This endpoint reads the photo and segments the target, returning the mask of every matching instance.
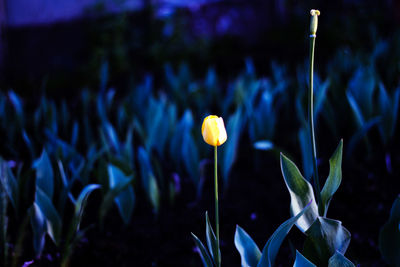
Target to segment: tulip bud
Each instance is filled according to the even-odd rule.
[[[311,16],[310,29],[310,37],[316,37],[316,35],[318,24],[318,17],[320,14],[320,12],[321,11],[312,9],[310,12]]]
[[[222,118],[214,115],[208,115],[204,120],[202,126],[202,135],[205,142],[210,145],[215,146],[219,146],[223,144],[227,139],[227,134],[225,128],[224,123]]]

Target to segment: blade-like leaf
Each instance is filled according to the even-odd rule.
[[[296,250],[296,259],[294,264],[293,267],[316,267],[316,266],[303,256],[300,252]]]
[[[147,194],[147,196],[151,202],[156,213],[158,212],[160,195],[159,197],[159,190],[156,178],[155,178],[148,153],[147,152],[143,147],[139,147],[138,152],[138,158],[140,166],[141,175],[142,183]]]
[[[355,265],[342,254],[340,252],[336,251],[334,255],[329,259],[328,267],[355,267]]]
[[[258,247],[250,236],[239,226],[237,226],[236,229],[234,243],[241,256],[241,266],[244,267],[256,267],[261,257],[261,252]]]
[[[54,190],[54,175],[52,166],[46,150],[43,150],[43,151],[39,159],[36,160],[33,165],[33,168],[36,169],[36,185],[51,199],[52,199]]]
[[[240,108],[228,119],[227,127],[227,131],[228,139],[222,151],[222,175],[225,182],[224,185],[226,187],[228,183],[227,183],[230,171],[234,163],[237,152],[237,149],[241,133],[242,123],[243,123],[242,118],[242,113]]]
[[[329,161],[330,168],[329,175],[321,192],[321,199],[322,203],[318,206],[321,210],[320,214],[323,214],[324,217],[326,217],[327,211],[331,200],[333,195],[337,190],[341,182],[342,178],[342,168],[341,170],[342,160],[343,140],[341,140],[337,148],[332,156]]]
[[[398,196],[395,201],[392,207],[391,212],[389,219],[386,223],[382,228],[380,232],[379,239],[379,246],[381,253],[383,257],[387,263],[393,266],[400,266],[400,196]]]
[[[43,250],[45,241],[46,227],[46,223],[45,218],[41,210],[37,204],[33,202],[33,206],[30,209],[30,219],[32,228],[33,236],[33,245],[36,256],[40,256]]]
[[[310,207],[306,213],[296,223],[297,227],[304,233],[313,223],[318,216],[318,209],[315,200],[313,190],[311,185],[308,181],[304,179],[296,165],[290,160],[285,156],[281,153],[281,168],[282,172],[285,182],[290,194],[291,200],[290,209],[293,216],[299,214],[301,210],[303,210],[311,201]]]
[[[75,204],[75,217],[77,221],[77,223],[76,227],[77,227],[76,231],[78,231],[82,215],[84,209],[88,198],[91,193],[92,192],[96,189],[100,188],[101,186],[97,184],[90,184],[86,186],[85,186],[80,193]]]
[[[205,247],[201,241],[192,233],[191,233],[196,245],[199,250],[199,253],[201,258],[203,262],[204,267],[214,267],[213,261],[212,260],[210,256],[205,248]]]
[[[358,106],[357,102],[351,93],[348,91],[346,94],[348,101],[353,112],[357,122],[360,127],[364,124],[364,120],[365,121],[359,106]]]
[[[336,251],[337,251],[343,254],[345,253],[350,242],[351,235],[347,229],[343,227],[341,222],[339,221],[326,218],[318,217],[311,227],[306,231],[307,238],[304,245],[304,255],[311,261],[318,266],[327,266],[329,260]]]
[[[38,187],[36,189],[36,200],[35,202],[40,209],[45,218],[47,226],[47,232],[52,239],[56,245],[58,245],[60,240],[61,235],[62,225],[61,219],[57,211],[51,201],[49,197]]]
[[[99,213],[100,220],[102,228],[102,225],[103,219],[111,207],[115,199],[121,192],[125,190],[131,186],[132,178],[127,180],[126,180],[117,184],[105,194],[104,198],[100,206]]]
[[[267,242],[263,249],[261,258],[257,266],[258,267],[273,267],[275,259],[281,245],[284,239],[293,226],[298,220],[302,216],[311,208],[312,203],[310,202],[295,216],[289,219],[279,226],[277,230],[273,234]]]
[[[208,213],[207,211],[206,214],[206,235],[207,245],[212,258],[213,259],[216,266],[220,266],[221,259],[220,256],[220,252],[219,252],[217,240],[209,220]]]
[[[126,189],[122,191],[116,196],[114,200],[118,207],[121,216],[125,224],[129,224],[133,211],[135,199],[134,192],[131,185]],[[108,165],[109,184],[111,189],[115,188],[119,184],[124,183],[133,179],[133,176],[127,176],[117,167],[111,164]]]

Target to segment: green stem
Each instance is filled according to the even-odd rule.
[[[316,35],[310,35],[310,50],[309,73],[309,84],[308,107],[308,118],[309,126],[310,140],[312,148],[313,160],[313,175],[314,185],[317,197],[317,201],[322,209],[321,198],[321,193],[320,189],[318,173],[317,158],[316,148],[315,135],[314,127],[313,100],[313,81],[314,57],[315,43]]]
[[[214,147],[214,152],[215,160],[214,158],[215,170],[215,177],[214,181],[215,185],[215,211],[216,229],[217,249],[218,249],[217,254],[217,258],[216,260],[219,267],[221,266],[220,253],[220,247],[219,228],[219,221],[218,202],[218,178],[217,159],[218,159],[217,146]]]

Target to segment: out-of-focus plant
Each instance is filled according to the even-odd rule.
[[[59,163],[60,171],[60,177],[61,181],[57,181],[51,162],[45,150],[44,149],[41,155],[32,165],[36,172],[36,184],[34,202],[31,208],[31,223],[33,234],[33,242],[36,255],[41,255],[45,244],[45,235],[47,234],[52,240],[56,246],[61,246],[61,240],[64,239],[64,252],[62,262],[67,262],[73,247],[79,239],[83,237],[85,229],[81,230],[80,225],[84,208],[87,200],[92,191],[101,187],[97,184],[92,184],[86,185],[80,192],[76,199],[70,191],[72,185],[62,167],[62,163]],[[67,216],[64,208],[69,200],[74,208],[74,212],[72,216]],[[71,218],[67,226],[68,231],[63,239],[63,227],[68,217]],[[57,203],[54,201],[56,198],[55,192],[60,192]]]
[[[391,143],[394,136],[397,123],[397,116],[399,107],[400,95],[400,88],[395,89],[392,93],[388,92],[382,82],[380,82],[376,74],[375,67],[373,64],[374,60],[371,59],[372,63],[366,67],[360,66],[354,73],[346,91],[347,100],[353,112],[358,129],[352,138],[349,143],[348,155],[350,156],[356,144],[364,138],[370,151],[370,141],[367,135],[370,129],[374,126],[378,126],[379,131],[384,148],[387,152],[388,148]],[[386,154],[386,161],[390,160],[390,156]],[[390,164],[388,168],[390,172]]]
[[[209,220],[207,211],[206,214],[206,233],[208,249],[208,253],[202,242],[192,233],[193,238],[200,253],[203,263],[207,267],[220,267],[221,265],[220,239],[219,230],[220,223],[219,222],[219,209],[218,186],[218,153],[217,155],[218,147],[225,143],[227,139],[227,134],[225,128],[224,122],[222,118],[214,115],[209,115],[204,119],[201,130],[204,141],[208,144],[214,147],[214,176],[215,210],[215,225],[216,233],[215,235]]]
[[[380,232],[379,239],[379,248],[382,255],[385,260],[389,265],[394,266],[400,266],[400,196],[398,196],[394,202],[391,210],[389,219],[382,228]]]

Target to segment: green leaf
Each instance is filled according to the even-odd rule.
[[[95,190],[101,187],[100,185],[96,184],[90,184],[86,186],[85,186],[80,193],[75,204],[75,217],[77,221],[77,223],[76,227],[77,227],[76,231],[78,231],[83,212],[84,209],[88,198],[91,193]]]
[[[267,242],[263,249],[261,258],[258,263],[257,267],[273,267],[275,259],[281,245],[284,239],[293,226],[298,220],[302,216],[313,206],[311,202],[306,205],[302,211],[301,211],[295,216],[289,219],[279,226],[277,230],[273,234]]]
[[[206,235],[207,245],[212,258],[213,259],[216,266],[220,266],[221,259],[220,255],[221,255],[219,250],[217,240],[209,220],[208,213],[207,211],[206,214]]]
[[[281,163],[281,168],[283,176],[291,197],[291,203],[290,208],[292,216],[299,214],[311,201],[310,207],[306,213],[296,222],[296,226],[304,233],[314,222],[318,216],[318,210],[317,205],[315,201],[313,190],[311,185],[308,181],[304,179],[296,165],[294,163],[281,153],[280,161]]]
[[[303,256],[300,252],[296,250],[296,259],[294,264],[293,267],[316,267],[316,266]]]
[[[329,175],[321,192],[321,199],[322,203],[319,207],[321,210],[320,214],[323,214],[324,217],[326,217],[327,211],[331,200],[333,195],[338,189],[342,179],[342,168],[341,170],[342,160],[343,140],[341,140],[337,148],[333,154],[329,161],[330,168]]]
[[[339,221],[326,218],[318,217],[310,228],[306,232],[307,237],[304,246],[304,255],[315,264],[318,266],[327,266],[329,260],[333,254],[337,251],[343,254],[345,253],[350,242],[351,235],[347,229],[343,227],[341,222]]]
[[[125,189],[120,192],[114,199],[114,200],[118,207],[121,216],[125,224],[129,223],[133,212],[135,197],[132,184]],[[115,188],[119,184],[124,184],[128,181],[132,181],[133,176],[127,176],[117,167],[111,164],[108,165],[109,185],[111,189]]]
[[[201,258],[203,262],[204,267],[214,267],[213,261],[212,260],[210,256],[205,248],[205,247],[201,241],[192,233],[191,233],[196,245],[199,250],[199,253]]]
[[[39,257],[41,254],[43,250],[45,242],[46,226],[46,221],[44,216],[41,210],[37,204],[33,203],[32,207],[30,209],[30,219],[32,228],[33,236],[33,245],[36,256]]]
[[[400,266],[400,194],[394,202],[391,211],[389,219],[382,228],[380,232],[379,239],[379,245],[380,251],[383,257],[388,264],[395,266]]]
[[[250,236],[239,226],[237,226],[236,229],[234,241],[235,245],[241,256],[241,266],[244,267],[256,267],[261,257],[261,252],[258,247]]]
[[[62,226],[62,222],[60,217],[57,211],[52,203],[50,198],[38,187],[36,189],[36,193],[35,202],[40,209],[45,218],[47,227],[47,232],[56,245],[58,245],[61,237]]]
[[[342,254],[340,252],[336,251],[334,255],[329,259],[328,267],[355,267],[355,265],[350,261]]]
[[[33,163],[33,167],[36,171],[36,185],[51,199],[53,198],[54,186],[54,175],[52,166],[46,150],[43,149],[43,151],[39,159],[38,159]]]

